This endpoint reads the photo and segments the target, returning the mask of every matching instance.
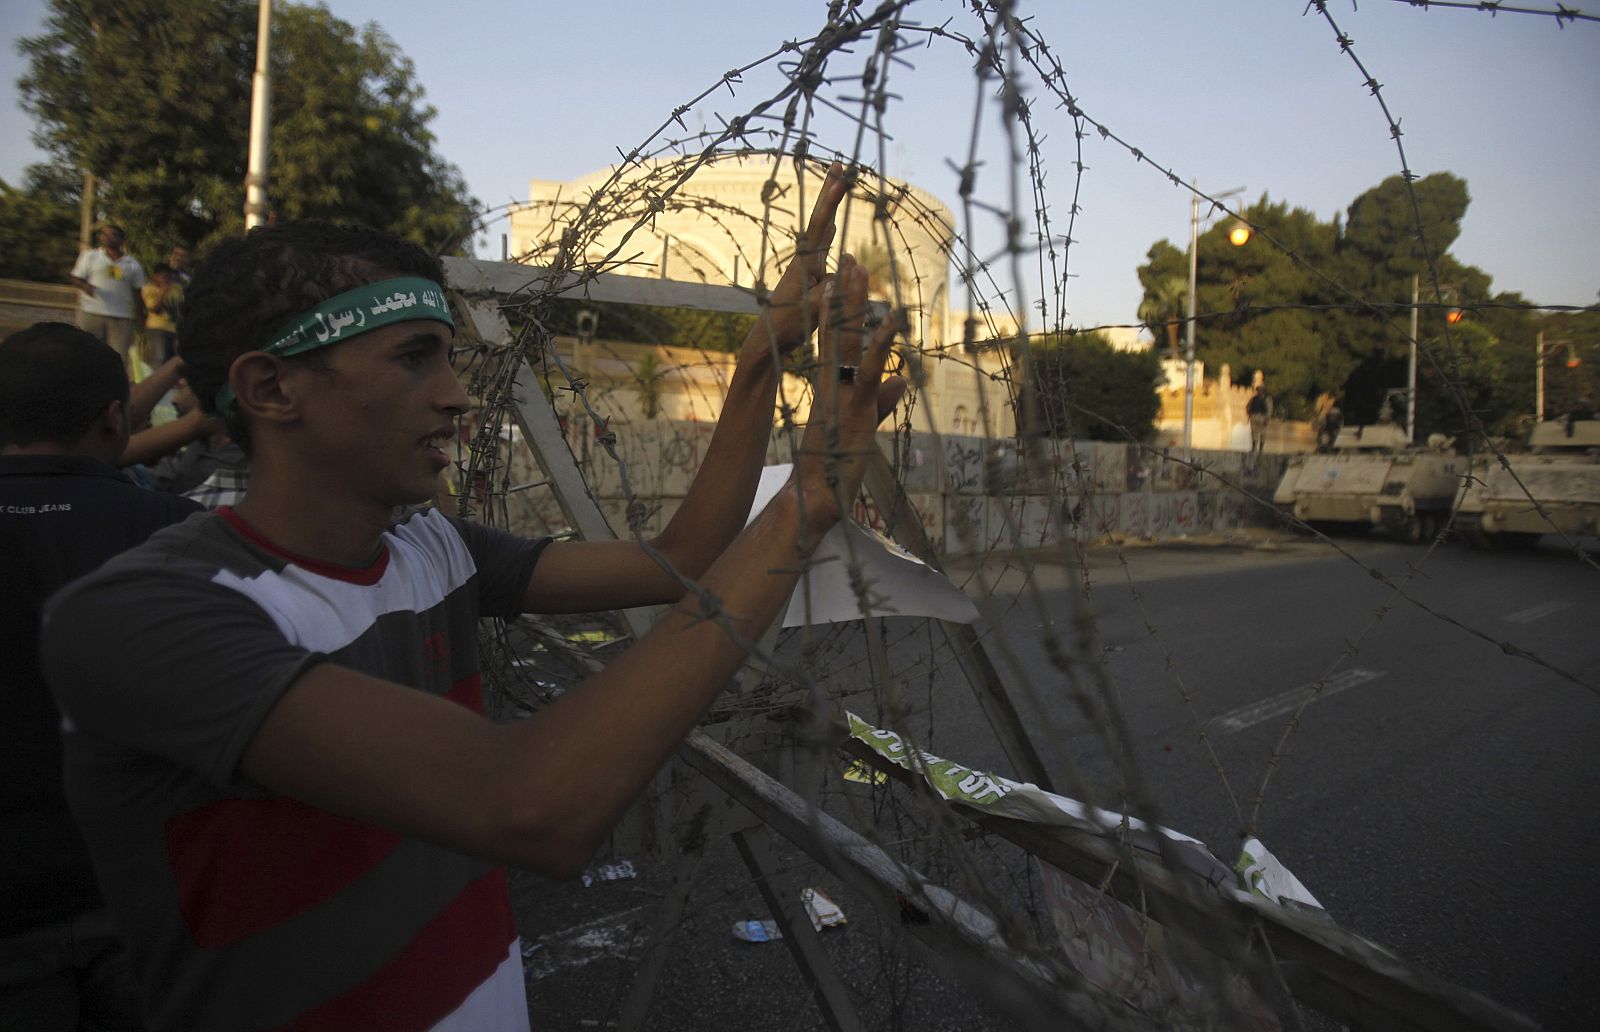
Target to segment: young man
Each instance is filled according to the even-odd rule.
[[[130,386],[116,353],[80,329],[61,323],[40,323],[0,341],[0,653],[0,684],[4,685],[5,717],[0,722],[0,867],[6,883],[0,894],[0,1029],[130,1029],[139,1027],[138,994],[95,878],[84,842],[72,823],[63,791],[61,718],[39,667],[38,644],[40,613],[50,594],[163,528],[201,510],[191,501],[138,488],[115,470],[128,442]]]
[[[166,263],[171,269],[175,280],[180,287],[186,287],[193,277],[189,267],[191,256],[189,248],[181,244],[176,244],[171,249]]]
[[[140,292],[145,284],[143,269],[137,260],[124,252],[125,234],[119,225],[106,225],[99,230],[100,247],[80,253],[69,278],[82,294],[78,300],[78,325],[126,358],[136,325],[143,321],[143,306]]]
[[[432,498],[466,396],[447,359],[452,327],[436,260],[386,235],[314,224],[279,225],[218,246],[194,276],[181,329],[187,380],[251,454],[251,483],[244,501],[166,534],[61,594],[46,622],[45,663],[67,717],[70,796],[138,965],[153,1029],[240,1028],[526,1029],[525,996],[501,861],[567,877],[576,872],[734,673],[791,592],[810,550],[855,496],[873,431],[904,385],[881,382],[893,321],[863,346],[866,274],[846,257],[836,275],[811,418],[790,485],[743,531],[772,426],[779,357],[807,340],[823,294],[823,262],[847,179],[835,165],[769,310],[747,339],[704,465],[674,519],[651,544],[671,570],[635,542],[528,542],[431,510],[391,526],[395,507]],[[482,719],[474,625],[480,616],[593,610],[676,602],[654,630],[607,668],[526,721],[497,726]]]

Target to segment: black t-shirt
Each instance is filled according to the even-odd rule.
[[[0,896],[0,936],[53,922],[103,905],[80,837],[69,816],[63,792],[60,716],[39,668],[38,640],[41,611],[50,594],[163,528],[204,510],[196,502],[177,496],[140,489],[103,462],[80,456],[0,456],[0,871],[5,871],[6,889]]]

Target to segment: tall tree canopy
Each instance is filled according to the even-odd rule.
[[[1147,441],[1153,436],[1160,403],[1154,387],[1161,375],[1160,358],[1154,351],[1116,351],[1102,333],[1093,332],[1071,332],[1038,337],[1030,341],[1024,390],[1033,395],[1018,407],[1025,423],[1024,432],[1050,437],[1120,441]]]
[[[1179,359],[1179,335],[1186,312],[1188,288],[1185,276],[1171,270],[1184,256],[1166,241],[1158,241],[1147,254],[1148,264],[1138,269],[1141,283],[1145,289],[1144,299],[1138,309],[1138,318],[1158,341],[1165,340],[1171,359]]]
[[[1555,313],[1540,322],[1537,329],[1543,333],[1545,382],[1545,412],[1548,419],[1579,412],[1600,413],[1600,310],[1592,309],[1586,311]],[[1528,380],[1533,379],[1538,362],[1530,363],[1524,360],[1520,364]]]
[[[134,253],[159,258],[174,242],[200,246],[241,228],[257,6],[252,0],[51,0],[44,34],[18,42],[29,68],[19,83],[25,106],[36,119],[35,141],[61,166],[95,173],[101,184],[96,207],[128,229]],[[274,12],[272,59],[273,82],[269,204],[282,218],[318,217],[391,229],[435,250],[461,250],[474,204],[458,171],[433,151],[432,108],[423,103],[412,65],[375,23],[357,30],[320,7],[280,2]]]
[[[58,280],[63,278],[76,258],[81,188],[81,179],[70,170],[47,164],[29,166],[21,186],[12,186],[0,179],[0,239],[6,242],[0,249],[0,278],[31,280]]]
[[[1242,247],[1228,241],[1231,220],[1219,220],[1198,241],[1196,355],[1214,369],[1227,362],[1242,381],[1262,369],[1270,390],[1291,415],[1306,415],[1315,396],[1327,390],[1344,396],[1347,422],[1373,419],[1386,391],[1405,386],[1413,276],[1420,277],[1418,432],[1460,433],[1469,427],[1473,413],[1489,428],[1507,428],[1533,410],[1531,377],[1535,317],[1512,306],[1524,304],[1522,297],[1493,293],[1489,275],[1449,256],[1470,200],[1465,181],[1440,172],[1409,184],[1396,175],[1356,198],[1342,219],[1322,222],[1313,213],[1262,197],[1244,211],[1257,233]],[[1187,275],[1187,252],[1167,241],[1157,241],[1137,273],[1145,289],[1141,313],[1147,324],[1171,304],[1171,278]],[[1452,306],[1466,310],[1465,322],[1445,322]]]

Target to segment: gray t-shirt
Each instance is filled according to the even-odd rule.
[[[335,567],[287,555],[225,508],[163,532],[59,594],[46,613],[42,663],[65,717],[66,792],[146,989],[152,1029],[275,1027],[297,1021],[334,1027],[525,1027],[526,1011],[502,869],[264,792],[238,774],[242,756],[272,705],[307,668],[333,662],[482,710],[476,628],[480,615],[513,616],[543,545],[432,511],[415,514],[386,533],[381,556],[367,568]]]

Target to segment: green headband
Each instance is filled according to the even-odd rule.
[[[454,329],[454,323],[444,289],[438,284],[422,277],[407,276],[388,279],[358,287],[332,297],[281,327],[259,351],[282,357],[290,357],[334,344],[394,323],[425,319],[439,321]],[[217,411],[224,416],[231,415],[235,399],[230,383],[224,383],[217,395]]]

